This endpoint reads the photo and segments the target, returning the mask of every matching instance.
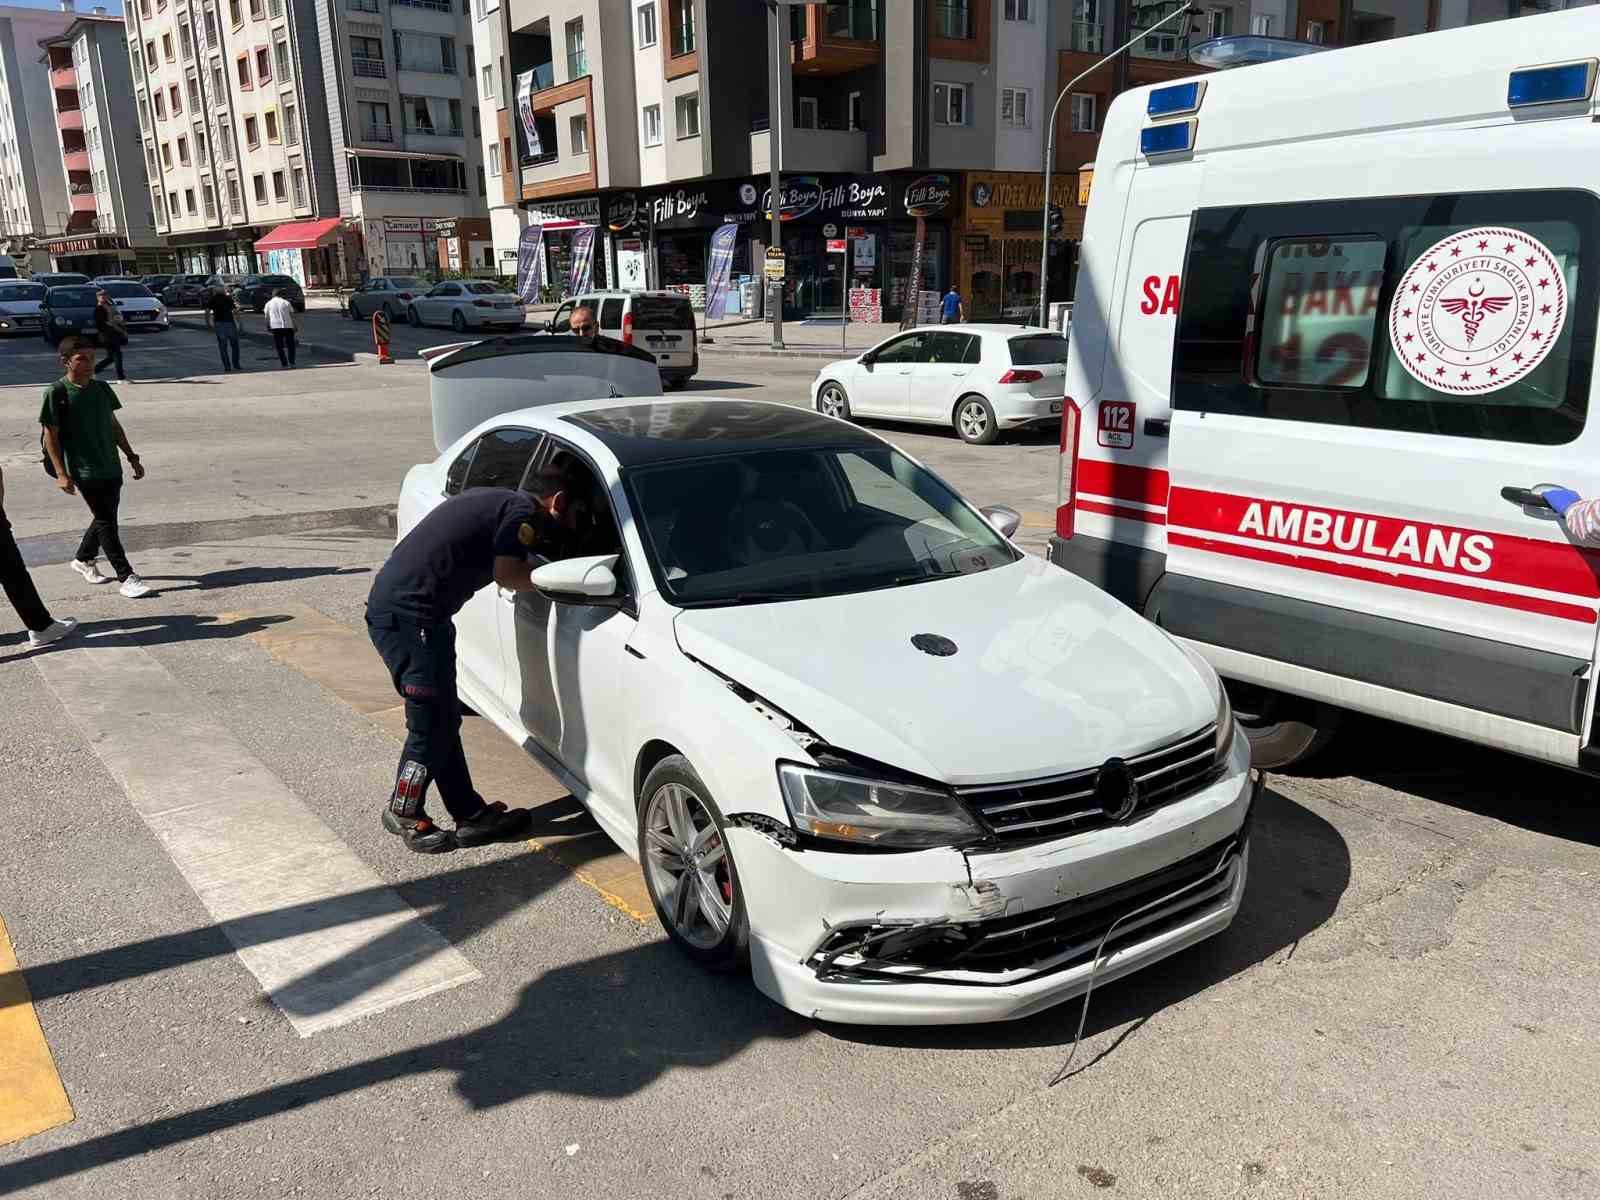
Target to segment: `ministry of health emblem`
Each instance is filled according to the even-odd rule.
[[[1459,394],[1483,394],[1504,388],[1535,369],[1550,353],[1559,338],[1567,313],[1567,285],[1558,260],[1541,241],[1517,229],[1485,227],[1456,233],[1434,244],[1415,260],[1399,282],[1390,310],[1390,341],[1396,355],[1411,375],[1435,391]]]

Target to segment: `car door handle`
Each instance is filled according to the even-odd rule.
[[[952,377],[962,377],[967,376],[968,372],[964,370],[962,371],[956,371],[952,372]]]
[[[1549,508],[1548,501],[1539,493],[1531,489],[1513,486],[1506,486],[1501,489],[1501,497],[1511,503],[1526,507],[1537,508]]]

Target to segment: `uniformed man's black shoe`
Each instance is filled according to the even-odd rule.
[[[457,848],[454,834],[434,824],[426,814],[419,812],[416,817],[401,817],[386,806],[382,813],[382,824],[387,831],[401,837],[408,849],[415,852],[432,854],[446,852]]]
[[[503,805],[496,803],[485,807],[477,816],[469,820],[456,822],[454,836],[457,846],[472,847],[517,838],[525,832],[531,821],[531,813],[525,809],[507,811]]]

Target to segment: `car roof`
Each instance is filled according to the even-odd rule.
[[[774,449],[833,448],[882,449],[883,440],[856,426],[802,408],[765,401],[738,399],[672,399],[648,397],[583,401],[538,409],[539,423],[553,429],[552,422],[573,426],[600,443],[623,470],[659,462],[680,461]]]
[[[1011,323],[991,322],[967,322],[965,323],[920,325],[902,332],[961,332],[995,336],[1044,335],[1052,334],[1061,336],[1057,329]]]
[[[689,301],[690,297],[682,293],[663,289],[648,290],[644,289],[629,290],[621,289],[597,289],[581,292],[578,297],[568,297],[572,299],[595,297],[604,298],[631,297],[650,297]]]

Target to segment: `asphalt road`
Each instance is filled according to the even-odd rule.
[[[604,901],[587,849],[555,856],[523,844],[433,858],[405,854],[377,825],[400,745],[380,698],[365,704],[344,670],[298,629],[359,630],[363,597],[388,548],[387,515],[406,465],[430,453],[423,373],[415,369],[312,363],[288,373],[255,349],[247,376],[219,376],[207,336],[174,332],[135,341],[123,418],[151,473],[126,498],[129,547],[157,594],[137,603],[85,586],[64,567],[84,514],[38,471],[35,414],[52,366],[38,343],[0,344],[0,443],[8,512],[50,606],[86,622],[77,650],[31,654],[6,617],[0,639],[1,912],[73,1119],[0,1147],[0,1194],[58,1197],[616,1196],[1001,1198],[1076,1196],[1556,1197],[1600,1195],[1600,964],[1600,789],[1579,778],[1445,740],[1360,721],[1315,771],[1273,780],[1257,825],[1245,908],[1230,932],[1098,994],[1072,1075],[1051,1088],[1080,1012],[1076,1003],[1006,1027],[898,1031],[819,1026],[774,1007],[742,980],[708,976],[684,962],[654,925]],[[263,983],[284,913],[334,936],[370,900],[408,936],[438,936],[473,977],[301,1037]],[[235,864],[270,891],[298,880],[277,813],[303,814],[352,865],[347,893],[219,929],[228,877],[151,780],[231,805],[255,836]],[[1048,515],[1056,487],[1050,438],[971,449],[942,431],[885,430],[975,498]],[[709,363],[699,386],[710,393],[802,400],[810,367],[733,359]],[[494,775],[495,795],[539,806],[535,835],[551,839],[575,817],[529,767],[529,776]],[[6,1012],[19,1009],[0,965],[0,1133],[10,1115]]]

